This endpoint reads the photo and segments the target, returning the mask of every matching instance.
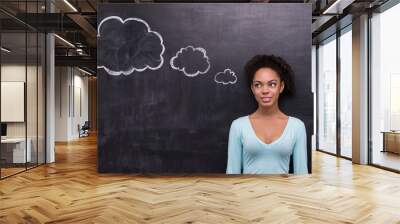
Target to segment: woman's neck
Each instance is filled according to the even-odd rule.
[[[275,106],[267,107],[261,107],[259,106],[257,110],[254,113],[254,115],[261,117],[274,117],[279,116],[284,114],[280,111],[278,105],[273,105]]]

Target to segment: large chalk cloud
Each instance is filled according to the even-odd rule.
[[[101,49],[98,53],[98,69],[104,69],[109,75],[129,75],[136,71],[139,72],[145,71],[146,69],[155,70],[159,69],[163,64],[164,60],[163,56],[165,49],[162,36],[159,33],[152,31],[147,22],[139,18],[131,18],[123,19],[117,16],[110,16],[102,20],[98,26],[98,44],[101,45]]]

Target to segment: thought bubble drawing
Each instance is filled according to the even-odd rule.
[[[97,69],[104,69],[108,74],[116,76],[123,74],[124,75],[129,75],[136,71],[139,72],[145,71],[146,69],[155,70],[159,69],[163,64],[164,60],[163,56],[165,49],[162,36],[159,33],[152,31],[147,22],[139,18],[128,18],[124,20],[117,16],[110,16],[102,20],[99,24],[97,38],[100,47],[99,53]]]
[[[230,84],[235,84],[237,81],[237,77],[234,72],[230,69],[228,69],[230,68],[226,69],[222,72],[219,72],[215,75],[214,80],[217,84],[218,83],[225,85]]]
[[[204,74],[208,72],[210,68],[210,64],[209,59],[204,48],[198,47],[196,48],[192,46],[188,46],[180,49],[175,56],[170,59],[170,64],[173,69],[183,72],[186,76],[190,77],[194,77],[200,74]]]

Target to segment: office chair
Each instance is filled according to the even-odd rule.
[[[89,121],[85,121],[84,125],[81,126],[81,128],[79,124],[78,126],[79,134],[79,138],[82,137],[87,137],[89,134],[90,124],[89,126]]]

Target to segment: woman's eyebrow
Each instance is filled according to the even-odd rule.
[[[272,79],[274,80],[270,80],[265,83],[275,82],[278,82],[278,80],[276,79]],[[259,82],[257,83],[264,83],[261,81],[257,80],[253,80],[253,83]]]

